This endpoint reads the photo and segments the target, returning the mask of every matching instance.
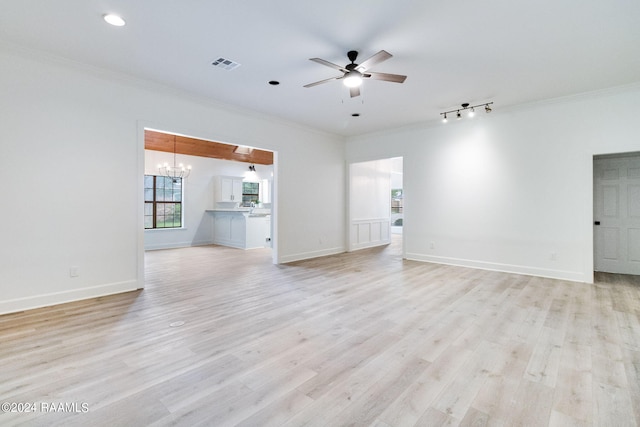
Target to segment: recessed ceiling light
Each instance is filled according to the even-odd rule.
[[[276,86],[280,84],[280,82],[278,81],[272,80],[268,82],[271,85]]]
[[[126,23],[123,18],[117,15],[113,14],[105,14],[103,17],[104,20],[111,25],[120,27],[125,25]]]

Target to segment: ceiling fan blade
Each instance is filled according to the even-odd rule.
[[[391,54],[383,50],[380,51],[364,61],[356,67],[356,71],[357,70],[361,72],[367,69],[392,57]]]
[[[350,96],[351,98],[355,97],[360,96],[360,91],[359,87],[354,87],[350,88]]]
[[[403,83],[407,76],[402,75],[385,73],[370,72],[363,74],[363,78],[370,78],[376,80],[380,80],[399,83]]]
[[[303,87],[307,88],[315,86],[335,80],[343,78],[343,76],[336,76],[338,77],[334,77],[311,83],[303,86]]]
[[[310,60],[315,62],[338,70],[346,73],[349,70],[347,70],[343,67],[325,60],[318,58],[310,58]]]

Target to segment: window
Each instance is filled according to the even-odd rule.
[[[397,227],[403,227],[403,189],[391,189],[391,225]]]
[[[402,189],[392,189],[391,192],[391,213],[399,213],[399,214],[403,213],[403,194]]]
[[[257,203],[259,200],[259,183],[247,182],[243,182],[242,199],[243,204]]]
[[[181,228],[182,224],[182,179],[178,178],[174,179],[162,176],[149,175],[145,175],[144,180],[145,207],[144,210],[144,221],[145,229]]]

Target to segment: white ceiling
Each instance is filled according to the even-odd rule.
[[[63,0],[0,0],[0,40],[171,86],[225,103],[275,116],[332,133],[348,136],[439,119],[439,113],[469,101],[472,105],[494,100],[494,111],[513,105],[634,83],[640,80],[640,0],[549,0],[527,1],[501,0],[359,0],[344,1],[244,0]],[[315,56],[340,65],[347,65],[346,51],[358,49],[360,62],[383,48],[395,56],[370,70],[408,75],[404,84],[365,80],[361,97],[350,99],[346,88],[338,80],[308,89],[302,85],[338,75],[337,71],[308,60]],[[242,65],[231,72],[214,67],[210,63],[221,55]],[[102,20],[103,13],[119,13],[127,22],[126,27],[114,28]],[[268,80],[280,80],[280,86],[269,86]]]

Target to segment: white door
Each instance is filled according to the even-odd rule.
[[[594,226],[595,270],[605,272],[640,275],[640,155],[628,156],[595,158],[594,163]]]

